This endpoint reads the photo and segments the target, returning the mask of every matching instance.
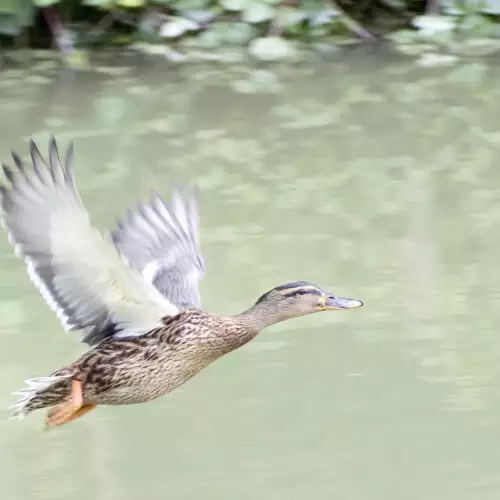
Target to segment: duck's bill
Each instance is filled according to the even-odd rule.
[[[327,297],[325,304],[322,307],[323,310],[331,310],[346,309],[357,308],[363,306],[363,302],[359,300],[351,299],[336,296],[334,297]]]

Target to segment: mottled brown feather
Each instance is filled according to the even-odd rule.
[[[236,317],[225,317],[189,308],[173,318],[164,321],[165,325],[141,336],[118,339],[114,338],[107,339],[83,355],[74,363],[55,372],[51,376],[63,376],[68,377],[35,395],[24,407],[24,414],[63,402],[70,395],[72,378],[78,380],[82,383],[85,404],[102,404],[115,405],[141,403],[149,401],[168,393],[188,380],[213,361],[248,342],[257,334],[258,330],[250,328]]]

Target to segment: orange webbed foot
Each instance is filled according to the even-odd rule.
[[[73,379],[71,393],[69,399],[63,403],[57,405],[48,412],[45,425],[47,430],[54,427],[73,421],[82,416],[96,407],[97,405],[83,404],[83,394],[81,382]]]

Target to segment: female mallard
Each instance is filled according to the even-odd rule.
[[[49,376],[28,380],[27,387],[19,392],[23,397],[13,405],[15,417],[21,418],[37,408],[52,407],[47,416],[46,425],[52,427],[75,420],[100,404],[116,405],[147,402],[167,393],[185,382],[213,361],[250,341],[265,327],[287,319],[319,311],[359,307],[363,302],[338,297],[309,282],[301,281],[281,285],[266,293],[249,309],[234,316],[222,316],[200,310],[199,285],[204,266],[199,250],[197,200],[193,193],[185,197],[174,189],[170,206],[154,193],[149,203],[143,203],[106,239],[92,226],[75,186],[71,168],[74,148],[70,144],[62,164],[53,138],[50,143],[48,164],[43,160],[34,142],[30,142],[32,167],[25,165],[17,154],[13,153],[16,172],[3,165],[4,173],[10,184],[9,189],[1,187],[2,222],[17,253],[25,259],[30,277],[67,330],[82,331],[83,339],[91,348],[76,361]]]

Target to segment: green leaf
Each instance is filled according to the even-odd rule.
[[[14,14],[0,14],[0,34],[7,36],[15,36],[19,35],[21,31],[21,26],[18,17]]]
[[[415,17],[412,21],[412,24],[419,29],[421,34],[426,35],[433,35],[438,33],[449,32],[453,30],[455,26],[455,22],[452,18],[447,16],[433,15],[423,15]]]
[[[224,42],[230,45],[246,45],[256,36],[256,32],[255,27],[249,24],[236,22],[234,23],[228,24],[227,28],[224,34],[223,41]]]
[[[112,0],[81,0],[82,4],[95,7],[102,7],[100,8],[110,7],[112,4]]]
[[[245,9],[242,17],[243,21],[250,23],[259,23],[270,20],[274,17],[275,13],[275,9],[268,5],[261,3],[250,3]]]
[[[225,10],[230,11],[234,11],[238,12],[243,10],[248,4],[250,0],[221,0],[221,5]]]
[[[20,24],[24,27],[31,26],[34,24],[35,18],[35,8],[32,0],[19,0],[19,9],[17,13]]]
[[[163,24],[160,29],[160,36],[167,38],[175,38],[180,36],[189,31],[195,31],[199,29],[199,25],[193,21],[184,18],[178,17],[175,18],[171,17],[168,22]]]
[[[322,10],[325,8],[325,4],[323,0],[303,0],[300,4],[300,10],[307,13],[317,12]]]
[[[334,18],[338,17],[338,13],[332,9],[326,9],[321,11],[312,13],[309,17],[309,24],[311,27],[315,27],[327,25],[331,23]]]
[[[209,29],[202,32],[197,38],[198,42],[199,42],[201,47],[205,49],[212,49],[216,48],[221,44],[221,40],[217,32],[213,29]]]
[[[476,1],[472,2],[469,0],[462,1],[460,2],[456,0],[441,0],[441,7],[447,14],[458,15],[469,14],[473,12],[478,12],[495,15],[500,15],[500,0],[492,0]]]
[[[16,36],[20,34],[24,28],[33,25],[35,13],[35,8],[31,0],[18,0],[3,2],[0,0],[0,34],[8,36]]]
[[[205,24],[210,22],[218,15],[215,11],[207,9],[203,10],[190,10],[182,11],[183,17],[199,24]]]
[[[217,23],[212,28],[202,32],[198,38],[202,47],[207,48],[212,48],[223,45],[247,45],[256,35],[256,31],[254,27],[246,23],[238,22],[234,23]]]
[[[204,10],[210,6],[211,0],[180,0],[175,3],[175,7],[177,11],[194,10]]]
[[[288,7],[284,7],[277,10],[277,14],[276,21],[279,26],[285,27],[294,26],[302,22],[307,19],[307,13],[298,10],[294,8]]]
[[[26,13],[30,13],[31,17],[34,10],[33,8],[33,4],[31,0],[0,0],[0,15],[4,15],[13,16],[20,20],[27,18]],[[31,24],[32,20],[30,22],[26,24]],[[15,23],[14,19],[11,20]]]
[[[136,8],[143,7],[145,4],[145,0],[118,0],[117,3],[119,5],[126,8]]]
[[[60,3],[60,0],[33,0],[33,4],[36,6],[41,8],[51,6]]]
[[[16,12],[17,10],[17,6],[13,1],[9,0],[0,0],[0,15],[7,14],[12,14]]]
[[[283,60],[294,57],[296,53],[294,46],[287,40],[280,37],[265,37],[261,38],[258,38],[252,41],[249,46],[249,53],[255,58],[264,61],[276,61]]]

